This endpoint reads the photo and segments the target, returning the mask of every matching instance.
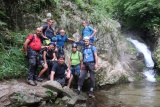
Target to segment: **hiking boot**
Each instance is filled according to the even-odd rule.
[[[37,85],[38,84],[36,80],[34,80],[34,83]]]
[[[36,86],[35,82],[32,80],[28,80],[27,78],[27,82],[29,85]]]
[[[43,78],[37,77],[36,76],[36,80],[40,82],[44,81],[43,80]]]
[[[78,96],[81,92],[80,90],[77,90],[77,91]]]
[[[96,96],[93,95],[93,91],[90,91],[89,94],[89,98],[94,98]]]

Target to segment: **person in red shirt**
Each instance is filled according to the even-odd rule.
[[[24,47],[25,55],[28,57],[29,61],[29,69],[27,81],[28,83],[29,84],[33,86],[37,85],[35,81],[34,81],[36,76],[36,72],[38,67],[39,53],[40,49],[41,51],[42,45],[40,38],[42,35],[41,36],[42,30],[39,28],[38,27],[35,31],[35,34],[31,34],[29,35],[24,43]]]

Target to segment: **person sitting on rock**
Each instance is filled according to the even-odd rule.
[[[76,42],[77,45],[84,46],[84,37],[89,37],[90,43],[90,44],[94,44],[93,43],[95,39],[95,37],[94,37],[97,32],[98,31],[90,26],[87,26],[87,25],[86,21],[82,21],[82,25],[83,27],[82,32],[82,36],[80,38],[79,42]]]
[[[74,42],[72,45],[72,51],[70,57],[69,65],[71,72],[72,76],[71,74],[71,78],[69,82],[68,83],[68,87],[69,87],[72,81],[72,80],[74,76],[74,79],[77,85],[77,83],[79,78],[80,72],[81,67],[80,66],[82,59],[82,53],[77,50],[77,46]]]
[[[71,72],[67,65],[66,66],[65,60],[65,56],[64,55],[60,55],[58,58],[58,62],[55,63],[52,68],[50,76],[50,80],[54,80],[58,82],[63,86],[65,86],[66,82],[66,79],[70,79]]]
[[[54,61],[58,60],[57,59],[56,55],[55,54],[55,49],[54,51],[55,47],[55,45],[52,41],[51,43],[49,43],[48,47],[46,47],[41,51],[43,51],[42,54],[42,59],[44,59],[40,61],[40,63],[43,67],[43,68],[38,75],[38,77],[36,77],[36,80],[41,82],[42,81],[44,80],[41,78],[40,78],[42,74],[46,71],[47,71],[48,68],[48,74],[50,74],[52,66],[53,66]]]

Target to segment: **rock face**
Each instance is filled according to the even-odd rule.
[[[24,80],[10,80],[7,82],[1,82],[0,85],[0,105],[1,107],[8,106],[10,107],[15,106],[21,106],[25,105],[23,106],[31,105],[42,102],[43,101],[45,101],[51,98],[55,98],[57,95],[57,93],[55,93],[51,96],[50,96],[46,93],[46,89],[40,86],[42,85],[39,82],[38,85],[36,87],[28,85]]]
[[[97,71],[96,76],[97,85],[115,84],[115,83],[123,81],[128,81],[130,82],[136,80],[136,76],[140,74],[136,71],[141,71],[143,67],[143,61],[137,61],[137,53],[130,44],[120,32],[121,25],[116,21],[113,20],[109,18],[106,18],[102,15],[98,15],[98,21],[95,16],[93,16],[88,12],[81,12],[76,5],[69,1],[65,0],[63,0],[61,4],[62,5],[61,10],[62,8],[62,12],[59,13],[58,12],[59,16],[54,16],[58,14],[56,10],[54,12],[53,11],[51,16],[54,18],[60,17],[59,20],[60,24],[59,25],[60,28],[64,28],[68,36],[75,39],[77,41],[81,34],[82,27],[81,23],[83,19],[86,19],[89,25],[98,30],[98,32],[95,36],[95,40],[94,47],[95,45],[98,51],[98,63],[99,67]],[[70,55],[71,49],[71,43],[70,43],[65,46],[66,58],[66,63],[68,63]],[[94,8],[92,11],[95,12]],[[82,5],[85,7],[85,4]],[[56,20],[58,19],[53,19]]]
[[[77,101],[80,101],[85,103],[87,99],[86,94],[85,96],[79,95],[77,95],[77,93],[70,89],[66,87],[62,87],[58,82],[54,81],[47,81],[43,83],[40,82],[39,81],[37,86],[31,86],[27,84],[24,80],[11,80],[10,83],[6,82],[1,82],[0,85],[0,107],[8,106],[9,107],[18,106],[16,107],[23,106],[32,106],[41,107],[41,105],[46,105],[46,102],[49,101],[55,101],[56,106],[58,106],[58,104],[67,105],[70,107],[75,105]],[[46,88],[43,88],[44,87]],[[62,97],[59,97],[60,96]]]
[[[63,87],[63,89],[60,84],[56,81],[48,81],[42,84],[42,86],[46,88],[50,89],[59,93],[59,94],[62,93],[64,97],[62,99],[58,99],[57,98],[56,103],[62,103],[60,102],[64,103],[68,103],[66,104],[70,107],[75,105],[77,101],[86,101],[87,99],[87,98],[81,95],[77,95],[77,93],[67,87]]]

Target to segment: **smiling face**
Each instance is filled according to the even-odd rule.
[[[60,57],[58,60],[59,64],[61,65],[65,62],[64,58]]]
[[[60,30],[60,34],[62,37],[65,33],[65,32],[62,28],[62,30]]]
[[[89,39],[85,39],[84,42],[85,46],[89,46],[90,42],[90,40]]]
[[[43,29],[37,28],[35,32],[37,36],[39,36],[40,38],[42,30]]]
[[[54,49],[54,45],[52,44],[49,45],[49,50],[50,50]]]

